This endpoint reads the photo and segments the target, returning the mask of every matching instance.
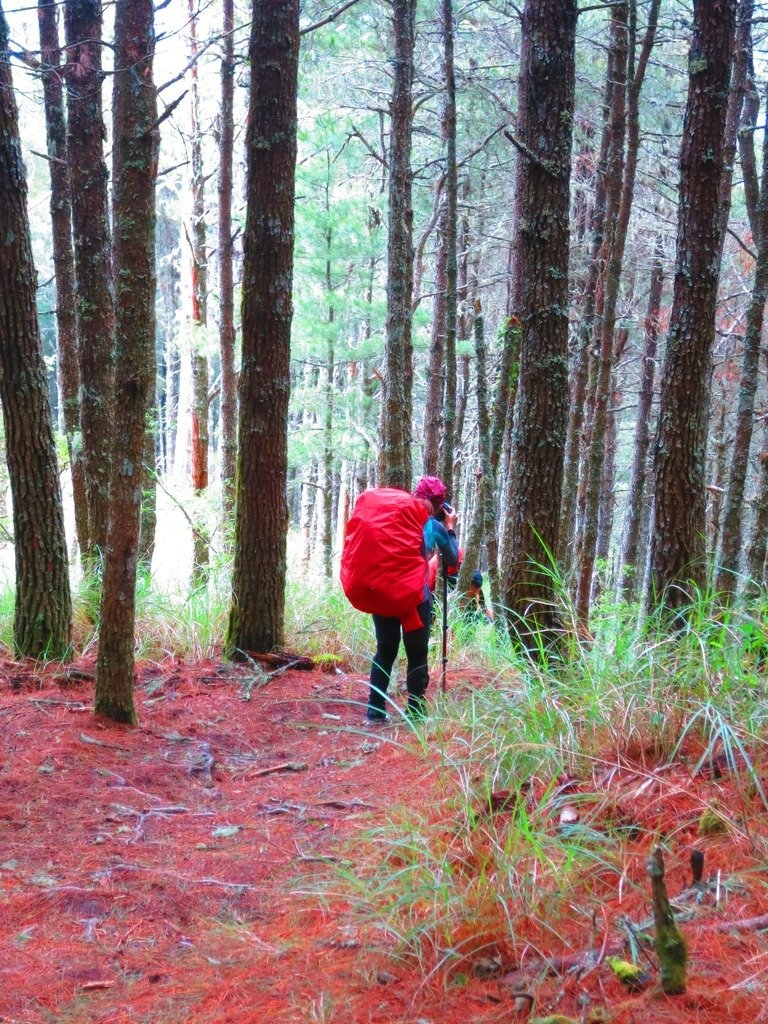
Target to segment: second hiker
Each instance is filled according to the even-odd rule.
[[[425,694],[429,683],[428,660],[432,595],[429,588],[426,569],[429,558],[437,551],[447,568],[458,565],[459,554],[455,530],[456,514],[445,510],[446,488],[442,481],[435,477],[422,477],[412,495],[423,502],[429,514],[423,526],[420,553],[424,560],[425,572],[422,600],[416,609],[419,621],[418,628],[408,628],[409,623],[402,624],[399,618],[373,613],[373,620],[377,646],[371,669],[367,721],[373,724],[386,722],[386,695],[393,666],[398,654],[402,635],[407,661],[406,683],[408,694],[407,714],[413,718],[423,717],[426,709]]]

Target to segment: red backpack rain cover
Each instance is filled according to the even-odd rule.
[[[423,527],[430,515],[424,504],[407,492],[391,488],[375,488],[360,495],[347,525],[341,563],[341,583],[347,599],[358,611],[399,618],[405,631],[423,627],[415,608],[424,601],[424,589],[427,576],[427,563],[422,553]]]

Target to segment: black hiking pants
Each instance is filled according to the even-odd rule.
[[[399,651],[401,636],[404,644],[407,660],[407,673],[408,709],[411,714],[422,714],[425,706],[424,695],[429,683],[428,666],[428,650],[431,616],[431,599],[418,606],[417,611],[422,622],[422,628],[402,633],[401,622],[397,618],[373,615],[374,626],[377,644],[370,675],[369,716],[385,713],[385,695],[389,686],[391,672]]]

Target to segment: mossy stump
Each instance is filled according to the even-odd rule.
[[[686,992],[687,947],[685,941],[677,927],[667,893],[664,878],[664,865],[662,849],[656,846],[648,863],[648,873],[651,879],[652,896],[655,926],[655,948],[659,960],[661,988],[666,995],[678,995]]]

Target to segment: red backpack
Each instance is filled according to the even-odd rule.
[[[427,563],[422,553],[424,525],[430,515],[423,503],[407,492],[391,488],[376,488],[360,494],[346,528],[340,575],[343,591],[353,607],[363,612],[399,618],[405,631],[421,628],[423,624],[416,610],[423,601],[427,576]]]

